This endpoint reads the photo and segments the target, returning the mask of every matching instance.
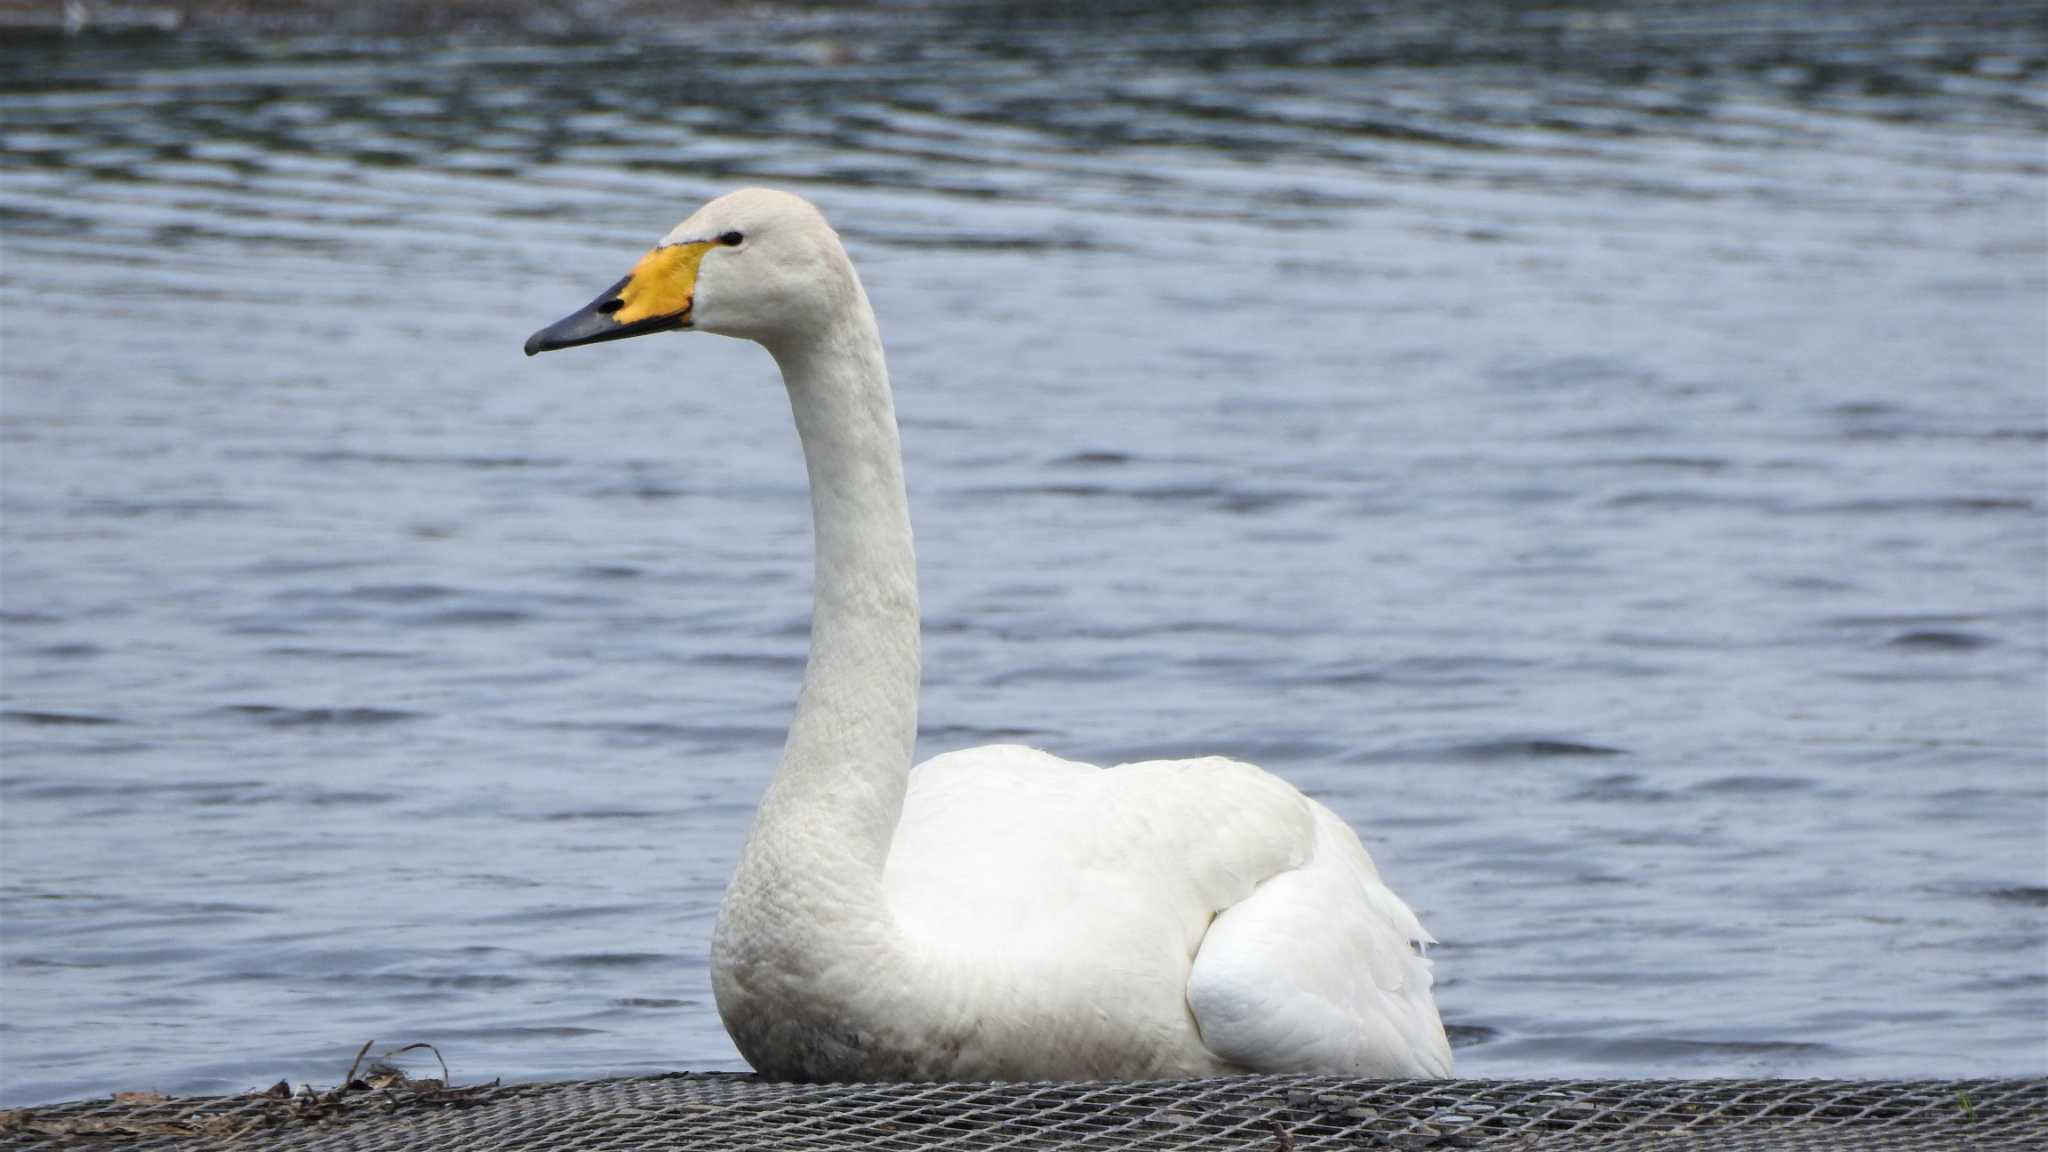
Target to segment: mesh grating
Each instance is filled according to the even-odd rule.
[[[786,1085],[735,1075],[678,1074],[643,1078],[445,1090],[433,1085],[324,1094],[82,1102],[0,1114],[0,1149],[440,1149],[715,1150],[776,1152],[1071,1149],[1102,1150],[1520,1149],[1686,1150],[1712,1152],[1764,1149],[1995,1150],[2048,1148],[2048,1080],[1924,1082],[1764,1081],[1503,1081],[1373,1082],[1273,1075],[1164,1083]]]

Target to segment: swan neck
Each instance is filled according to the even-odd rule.
[[[897,427],[881,342],[865,296],[857,282],[833,322],[804,340],[769,348],[783,372],[806,462],[812,508],[815,563],[810,651],[796,713],[778,771],[756,819],[754,839],[806,884],[844,890],[819,891],[843,908],[880,907],[881,876],[904,800],[916,735],[919,670],[919,615],[914,554]]]

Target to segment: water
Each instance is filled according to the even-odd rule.
[[[710,1004],[704,958],[716,903],[790,712],[805,645],[809,543],[799,453],[768,358],[739,342],[668,336],[524,361],[523,336],[591,296],[701,199],[742,182],[799,188],[839,222],[878,306],[898,388],[928,614],[923,751],[1022,740],[1091,760],[1223,751],[1276,769],[1347,816],[1442,941],[1440,999],[1466,1075],[2038,1075],[2048,1072],[2048,259],[2048,25],[2038,7],[1934,5],[1537,9],[1464,4],[1363,9],[851,12],[574,42],[19,36],[0,45],[5,664],[0,789],[0,1101],[18,1104],[142,1087],[189,1093],[338,1077],[362,1040],[435,1042],[462,1080],[739,1067]]]

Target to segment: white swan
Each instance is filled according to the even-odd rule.
[[[1354,832],[1326,808],[1261,769],[1220,758],[1096,768],[1016,745],[964,749],[911,767],[920,676],[918,593],[893,401],[874,313],[838,237],[812,205],[787,193],[743,189],[702,206],[595,302],[528,339],[527,354],[663,330],[696,329],[755,340],[771,353],[784,376],[810,477],[816,563],[810,657],[781,763],[763,798],[714,931],[712,975],[719,1013],[742,1054],[769,1078],[809,1080],[996,1080],[1187,1077],[1249,1071],[1316,1072],[1378,1077],[1447,1077],[1452,1061],[1419,948],[1430,939],[1411,910],[1385,886]]]

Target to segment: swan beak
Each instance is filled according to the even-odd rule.
[[[648,252],[628,274],[581,309],[530,335],[523,349],[528,356],[547,351],[690,327],[698,269],[712,242],[663,245]]]

